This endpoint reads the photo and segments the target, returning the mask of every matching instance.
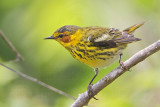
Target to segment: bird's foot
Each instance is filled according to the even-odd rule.
[[[87,91],[89,99],[90,98],[94,98],[95,100],[99,100],[93,96],[96,94],[94,93],[92,88],[93,84],[89,84],[87,87]]]
[[[130,71],[128,67],[124,65],[123,61],[121,59],[120,61],[120,65],[122,70],[125,71]]]

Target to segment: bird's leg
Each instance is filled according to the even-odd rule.
[[[122,60],[123,53],[121,53],[120,56],[119,62],[122,70],[126,71],[130,71],[129,70],[126,65],[125,67],[124,64]]]
[[[93,96],[95,95],[92,88],[93,84],[92,83],[95,78],[98,74],[99,71],[98,68],[95,68],[94,70],[95,74],[91,81],[90,82],[87,87],[88,91],[87,89],[88,95],[91,99],[92,96],[95,100],[99,100]]]

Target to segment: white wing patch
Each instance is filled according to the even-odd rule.
[[[107,34],[103,34],[102,36],[94,40],[96,42],[105,41],[103,40],[108,40],[110,37],[111,36]]]

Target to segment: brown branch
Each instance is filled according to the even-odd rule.
[[[60,94],[65,96],[71,99],[76,100],[74,99],[77,99],[72,96],[64,92],[49,85],[45,83],[40,81],[37,79],[27,75],[21,72],[19,72],[1,63],[0,64],[0,65],[4,67],[13,72],[14,72],[20,76],[32,81],[40,85],[53,91]],[[24,59],[23,58],[19,52],[18,52],[14,46],[8,39],[5,34],[1,31],[0,30],[0,35],[2,38],[12,50],[16,55],[17,57],[15,61],[19,61]]]
[[[0,30],[0,35],[2,38],[12,50],[16,55],[17,57],[15,61],[19,61],[24,59],[23,58],[19,52],[18,52],[14,46],[8,39],[5,34],[1,31]]]
[[[14,72],[20,76],[32,81],[32,82],[36,82],[35,83],[40,85],[53,91],[67,97],[74,100],[77,99],[72,96],[64,92],[49,85],[41,81],[40,81],[37,79],[27,75],[21,72],[19,72],[1,63],[0,64],[0,65],[4,67],[13,72]]]
[[[158,41],[154,43],[142,50],[138,52],[126,61],[124,62],[124,66],[125,66],[129,69],[145,59],[154,53],[160,50],[160,40],[158,40]],[[99,81],[95,84],[94,84],[92,88],[93,88],[93,93],[94,91],[95,95],[100,92],[100,91],[111,83],[121,75],[127,71],[123,71],[120,66],[118,67],[117,68],[110,72],[106,75]],[[85,105],[87,105],[91,98],[88,97],[88,95],[87,91],[83,93],[79,95],[79,96],[76,100],[72,105],[72,107],[81,107]]]

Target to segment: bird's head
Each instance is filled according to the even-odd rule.
[[[54,34],[44,39],[53,39],[57,41],[63,45],[69,43],[73,40],[75,35],[73,34],[77,33],[78,30],[82,28],[79,27],[74,25],[66,25],[62,27],[57,30],[53,33]]]

